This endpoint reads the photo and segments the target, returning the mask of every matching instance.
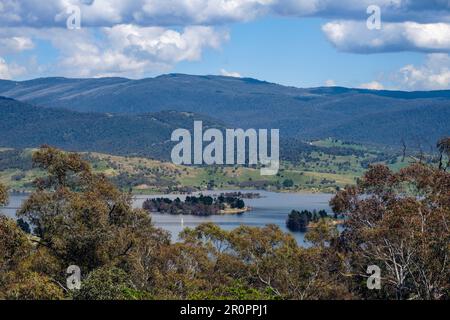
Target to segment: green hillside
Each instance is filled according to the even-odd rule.
[[[355,183],[370,163],[386,163],[394,169],[398,169],[405,166],[408,162],[401,162],[401,157],[393,153],[372,149],[367,149],[360,145],[351,145],[335,140],[314,141],[312,145],[320,145],[320,151],[303,152],[298,155],[297,162],[284,161],[278,174],[274,176],[261,176],[259,168],[252,168],[241,166],[208,166],[204,167],[180,166],[169,163],[141,157],[121,156],[100,153],[88,152],[82,153],[84,158],[90,162],[95,172],[102,173],[109,177],[117,185],[124,190],[131,190],[135,193],[164,192],[180,192],[211,189],[268,189],[278,191],[311,191],[333,192],[338,188]],[[19,150],[11,149],[0,149],[0,181],[13,190],[31,190],[33,186],[32,182],[43,173],[32,167],[31,162],[32,149]],[[339,149],[342,155],[335,155]]]
[[[0,97],[0,147],[19,148],[34,148],[44,144],[48,144],[65,150],[76,151],[91,151],[130,156],[141,156],[160,159],[170,159],[170,153],[172,145],[170,141],[171,133],[178,128],[192,128],[195,120],[202,120],[205,127],[212,126],[222,128],[220,121],[212,120],[208,117],[185,112],[164,111],[160,112],[140,115],[126,115],[74,112],[69,110],[37,107],[10,99]]]

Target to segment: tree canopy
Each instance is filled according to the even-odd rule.
[[[8,196],[6,187],[0,183],[0,206],[6,204],[8,200]]]
[[[340,233],[329,219],[322,219],[327,212],[304,214],[306,221],[315,216],[318,220],[305,236],[310,245],[306,247],[299,246],[293,237],[272,224],[261,228],[244,226],[228,231],[210,223],[202,224],[193,229],[187,227],[179,236],[179,242],[172,243],[168,233],[155,227],[148,212],[132,207],[131,195],[118,190],[105,176],[94,174],[89,166],[80,156],[44,146],[33,155],[34,164],[47,173],[36,181],[36,190],[24,203],[17,215],[32,228],[30,235],[12,219],[0,215],[0,299],[449,299],[450,265],[450,172],[419,162],[395,173],[383,165],[372,166],[355,186],[349,186],[339,191],[330,202],[333,211],[345,218],[344,230]],[[381,271],[381,290],[368,290],[366,283],[368,266],[378,266]],[[73,291],[67,286],[67,267],[77,265],[81,271],[81,289]]]
[[[440,299],[449,297],[450,273],[449,263],[450,253],[450,174],[442,170],[420,163],[415,163],[395,173],[385,166],[381,165],[372,166],[357,185],[338,192],[331,202],[334,211],[346,215],[345,230],[339,238],[338,248],[344,255],[345,264],[351,266],[351,270],[346,271],[347,275],[357,279],[367,278],[366,269],[368,265],[376,265],[381,269],[383,288],[376,296],[397,299]],[[357,290],[362,297],[374,297],[374,293]]]

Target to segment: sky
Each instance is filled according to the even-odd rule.
[[[137,79],[168,73],[211,74],[238,77],[250,77],[286,85],[301,87],[336,86],[401,90],[427,90],[450,89],[450,1],[444,0],[178,0],[0,0],[0,79],[20,80],[52,76],[77,77],[124,77]]]

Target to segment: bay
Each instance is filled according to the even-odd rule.
[[[315,193],[280,193],[261,190],[216,190],[201,192],[206,195],[217,195],[222,192],[226,192],[259,193],[261,197],[253,199],[244,199],[247,206],[251,207],[251,210],[245,213],[237,215],[215,215],[207,217],[201,216],[184,215],[152,214],[152,219],[155,225],[164,229],[171,233],[173,242],[178,240],[178,235],[184,228],[188,227],[193,228],[204,222],[212,222],[218,225],[225,230],[231,230],[242,225],[257,227],[263,227],[269,224],[274,224],[278,226],[285,232],[291,233],[300,245],[307,246],[304,240],[304,233],[296,232],[290,232],[285,225],[288,214],[293,210],[325,210],[331,215],[331,210],[328,203],[332,196],[331,194]],[[15,217],[15,213],[27,196],[23,194],[11,194],[9,204],[5,207],[0,209],[1,212],[11,217]],[[133,206],[137,208],[141,208],[144,201],[152,198],[163,197],[174,199],[178,197],[183,201],[186,195],[176,195],[154,194],[152,195],[139,195],[134,197]]]

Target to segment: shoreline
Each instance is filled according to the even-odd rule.
[[[284,194],[297,194],[301,195],[318,194],[335,194],[335,192],[331,192],[312,190],[308,189],[296,190],[274,190],[270,189],[266,190],[262,189],[254,189],[220,188],[222,189],[204,190],[197,190],[190,193],[184,192],[174,192],[166,193],[163,191],[158,191],[149,189],[147,190],[141,190],[138,192],[133,191],[131,194],[133,196],[160,195],[169,195],[173,196],[178,195],[187,195],[214,192],[222,192],[238,191],[242,193],[259,192],[270,192]],[[10,191],[9,194],[18,196],[23,195],[28,195],[32,194],[35,190],[18,190]]]
[[[216,189],[212,190],[201,190],[195,191],[191,193],[181,193],[177,192],[165,193],[161,192],[143,193],[142,192],[138,193],[130,193],[134,196],[151,196],[155,195],[162,196],[166,195],[169,196],[181,196],[199,194],[203,193],[204,194],[215,193],[223,191],[225,192],[234,191],[239,191],[243,193],[252,192],[263,192],[283,194],[289,194],[296,195],[294,194],[303,195],[308,195],[321,194],[334,195],[336,192],[315,191],[306,189],[304,190],[288,191],[290,190],[271,190],[249,189]]]
[[[243,214],[243,213],[251,211],[252,209],[251,207],[247,207],[247,206],[241,209],[236,208],[232,209],[231,208],[220,210],[219,213],[221,215],[228,215]]]

